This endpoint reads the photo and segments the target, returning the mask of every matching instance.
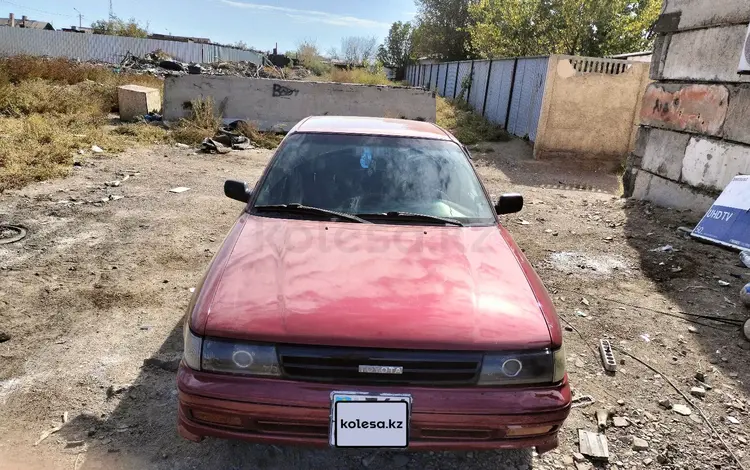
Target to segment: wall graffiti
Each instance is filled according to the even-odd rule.
[[[292,95],[297,96],[299,92],[299,90],[291,88],[278,84],[273,84],[273,88],[272,95],[274,97],[287,97]]]

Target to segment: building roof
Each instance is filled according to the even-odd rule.
[[[449,134],[441,128],[434,124],[429,122],[401,119],[366,117],[340,116],[312,116],[300,122],[294,130],[295,132],[373,135],[421,138],[444,140],[453,140]]]
[[[42,21],[33,20],[25,19],[25,26],[22,18],[15,18],[15,27],[21,28],[32,29],[38,29],[55,30],[51,23]],[[0,27],[5,26],[10,26],[10,18],[0,18]]]

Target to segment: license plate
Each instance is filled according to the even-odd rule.
[[[409,438],[409,422],[412,399],[410,395],[388,394],[372,394],[360,392],[332,392],[331,397],[330,445],[336,447],[400,448],[408,448]]]

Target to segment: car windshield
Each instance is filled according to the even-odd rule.
[[[299,133],[291,136],[284,142],[258,192],[254,207],[290,204],[298,204],[342,213],[359,215],[365,219],[370,214],[374,223],[400,223],[398,215],[417,214],[458,221],[463,225],[488,225],[496,222],[491,207],[472,167],[459,145],[450,141],[382,136]],[[405,218],[403,223],[418,224],[429,224],[429,218]],[[373,217],[377,214],[391,214],[395,217]],[[284,212],[283,217],[291,217],[290,212]]]

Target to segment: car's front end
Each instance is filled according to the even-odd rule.
[[[185,354],[178,373],[180,435],[195,442],[209,436],[269,443],[446,450],[536,447],[540,453],[557,447],[557,434],[569,412],[571,400],[559,321],[546,289],[519,248],[499,222],[496,214],[516,212],[523,206],[520,194],[501,198],[495,209],[472,167],[464,148],[444,131],[427,123],[357,118],[320,118],[298,125],[281,146],[253,192],[245,183],[227,182],[225,194],[247,204],[192,298],[184,328]],[[356,129],[358,134],[326,134],[332,122]]]
[[[436,450],[498,449],[536,447],[540,453],[557,446],[557,432],[568,414],[571,399],[562,349],[553,352],[485,354],[478,352],[451,352],[328,347],[217,341],[196,336],[186,327],[186,356],[178,372],[180,434],[191,441],[200,441],[206,436],[239,439],[272,444],[330,445],[332,392],[407,395],[412,399],[408,422],[409,448]],[[538,369],[539,377],[507,377],[524,371],[517,372],[519,363]],[[376,366],[373,373],[360,373],[360,366]]]

